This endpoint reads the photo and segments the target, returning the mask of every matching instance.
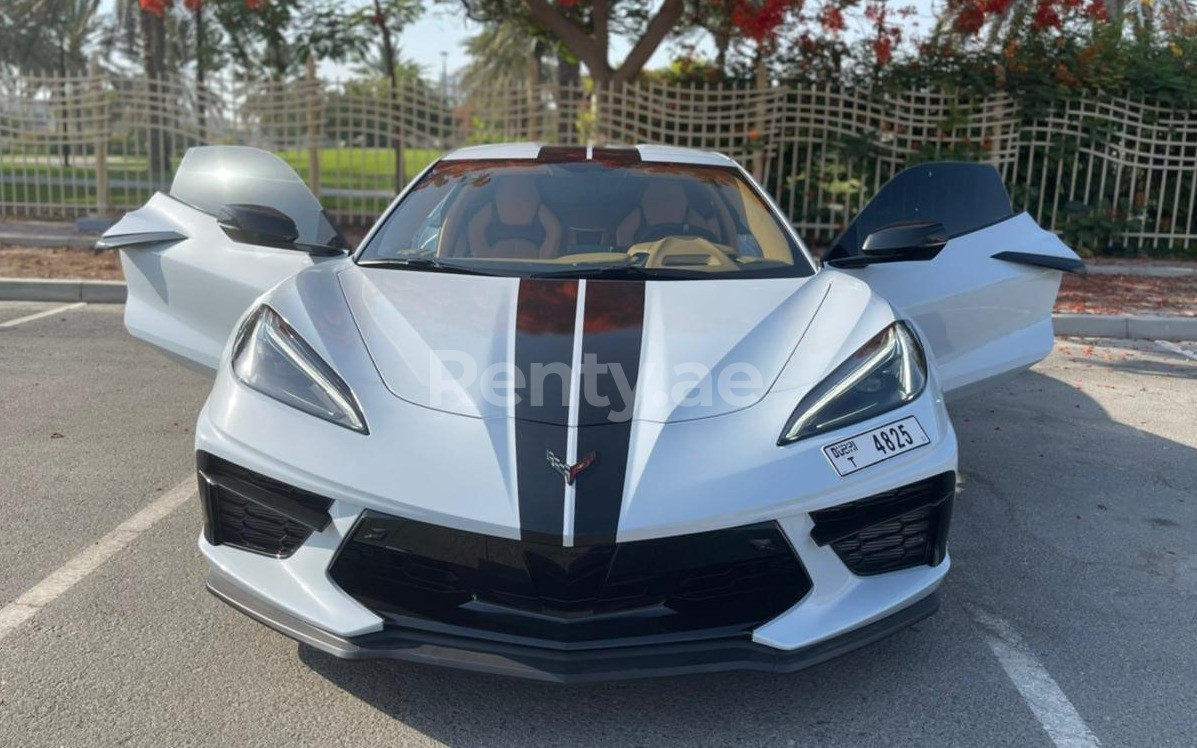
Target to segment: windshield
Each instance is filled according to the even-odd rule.
[[[362,264],[418,270],[438,270],[511,276],[679,279],[738,277],[803,276],[814,273],[811,264],[754,187],[733,167],[600,160],[557,163],[523,160],[445,160],[426,173],[382,223],[357,259]]]

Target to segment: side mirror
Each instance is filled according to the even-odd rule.
[[[248,204],[224,204],[218,224],[230,237],[239,242],[287,248],[294,248],[294,244],[299,237],[299,231],[294,221],[282,212],[267,206]]]
[[[940,222],[920,221],[895,223],[873,231],[865,239],[861,247],[862,254],[834,259],[828,262],[836,267],[847,268],[861,267],[872,264],[909,261],[927,261],[935,258],[948,241],[944,227]]]

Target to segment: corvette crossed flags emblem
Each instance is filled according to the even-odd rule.
[[[597,452],[591,452],[585,455],[574,465],[568,465],[550,449],[546,449],[546,458],[550,466],[563,477],[567,486],[572,485],[580,474],[594,464],[598,457]]]

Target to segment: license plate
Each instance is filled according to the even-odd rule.
[[[844,476],[925,445],[930,441],[915,417],[908,417],[824,447],[823,451],[840,475]]]

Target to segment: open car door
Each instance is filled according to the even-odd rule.
[[[998,172],[988,164],[934,163],[908,168],[888,182],[837,240],[823,261],[861,279],[917,326],[935,364],[944,394],[951,398],[970,393],[1003,376],[1021,371],[1048,356],[1053,346],[1052,311],[1063,272],[1085,272],[1079,257],[1053,234],[1044,230],[1026,213],[1015,214]]]
[[[126,215],[103,235],[96,248],[119,250],[128,288],[124,322],[130,333],[183,362],[206,369],[215,369],[233,326],[250,304],[268,289],[324,257],[341,256],[348,245],[294,170],[275,155],[249,147],[216,146],[191,148],[181,161],[168,194],[157,193],[141,208]]]

